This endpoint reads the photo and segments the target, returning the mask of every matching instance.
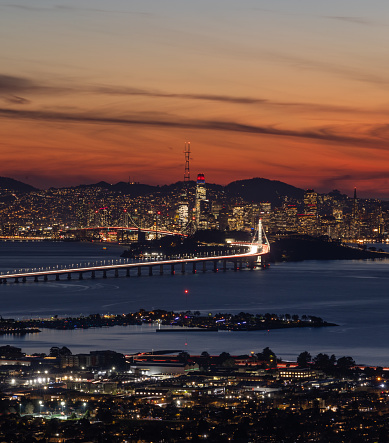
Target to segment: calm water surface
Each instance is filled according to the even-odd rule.
[[[155,326],[105,328],[74,331],[61,331],[45,330],[41,333],[22,337],[0,337],[0,343],[18,346],[27,352],[46,352],[54,345],[67,346],[74,352],[88,352],[95,349],[110,349],[122,352],[130,352],[161,349],[184,349],[193,353],[205,351],[212,353],[226,351],[233,353],[259,351],[268,346],[282,358],[294,358],[305,349],[315,355],[320,352],[333,353],[337,356],[350,355],[359,363],[389,365],[388,343],[389,339],[389,260],[376,261],[312,261],[272,265],[270,269],[240,272],[184,274],[143,277],[73,280],[0,285],[0,313],[3,317],[24,318],[55,315],[74,315],[96,313],[128,313],[139,309],[198,310],[203,314],[209,312],[225,312],[280,313],[316,315],[340,325],[332,328],[243,332],[178,333],[155,333]],[[101,244],[81,243],[22,243],[0,242],[0,272],[7,272],[15,269],[94,262],[119,258],[123,247],[109,244],[105,250]],[[184,295],[184,289],[189,289],[189,296]]]

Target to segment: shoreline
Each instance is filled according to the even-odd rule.
[[[142,309],[138,311],[126,314],[107,315],[93,314],[86,316],[60,318],[56,316],[49,319],[34,319],[24,320],[0,319],[0,334],[8,334],[35,333],[40,332],[39,328],[62,330],[70,330],[147,324],[169,326],[173,332],[180,332],[184,330],[211,331],[248,331],[278,329],[311,328],[338,326],[337,324],[328,322],[317,316],[298,315],[266,313],[265,314],[241,312],[238,314],[224,313],[202,316],[199,311],[192,311],[179,312],[159,310],[146,311]],[[157,329],[157,332],[166,331]]]

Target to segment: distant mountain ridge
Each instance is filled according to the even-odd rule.
[[[104,181],[101,181],[95,184],[85,185],[79,185],[74,188],[77,189],[93,188],[97,187],[117,192],[121,192],[133,196],[142,196],[153,193],[159,188],[151,185],[137,183],[133,183],[119,182],[115,184],[110,184]]]
[[[257,177],[250,179],[234,181],[225,186],[208,183],[206,185],[210,190],[223,191],[229,196],[234,197],[239,197],[248,202],[258,203],[261,202],[269,202],[273,205],[279,205],[284,197],[301,200],[304,195],[304,190],[280,181],[266,179]],[[168,185],[156,186],[138,183],[133,183],[119,182],[115,184],[110,184],[104,181],[93,184],[84,184],[72,187],[80,190],[90,188],[100,188],[129,195],[133,197],[149,195],[155,193],[166,194],[176,192],[183,188],[183,182],[179,182]],[[10,178],[0,177],[0,190],[5,189],[17,192],[28,192],[38,190],[32,186]],[[190,181],[189,186],[195,186],[196,181]]]
[[[17,192],[28,192],[35,191],[38,189],[37,188],[17,180],[11,178],[5,177],[0,177],[0,190],[5,190]]]
[[[262,202],[269,202],[273,205],[280,205],[282,197],[286,196],[289,198],[300,200],[304,198],[304,190],[280,181],[266,179],[257,177],[255,178],[235,181],[229,184],[225,188],[225,192],[243,198],[245,201],[257,203]]]

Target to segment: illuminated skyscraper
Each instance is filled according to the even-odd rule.
[[[98,226],[101,227],[105,227],[109,226],[109,216],[108,207],[103,207],[99,209],[98,214]]]
[[[352,211],[352,217],[355,222],[358,218],[359,213],[358,208],[358,206],[357,191],[355,187],[354,190],[353,204]]]
[[[179,229],[181,230],[185,228],[189,221],[189,207],[188,203],[185,198],[187,196],[184,196],[180,202],[178,206],[178,211]]]
[[[304,195],[304,213],[299,218],[300,226],[302,233],[314,236],[317,235],[318,225],[317,197],[317,193],[312,189],[308,189]]]
[[[317,194],[314,190],[310,189],[309,189],[305,192],[304,197],[304,211],[305,215],[317,216]]]
[[[196,229],[197,228],[199,227],[201,211],[201,202],[205,200],[206,200],[206,192],[205,179],[204,174],[198,174],[197,179],[195,205]]]
[[[350,233],[349,235],[354,238],[358,238],[360,236],[361,224],[360,218],[359,207],[357,196],[357,192],[356,188],[354,188],[354,192],[352,210],[350,228]]]

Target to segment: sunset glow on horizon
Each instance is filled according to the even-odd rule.
[[[184,141],[191,141],[191,171],[193,180],[199,171],[205,174],[207,182],[226,184],[236,180],[257,177],[283,181],[295,186],[328,192],[336,188],[350,195],[355,186],[360,196],[389,199],[389,77],[389,32],[389,5],[382,1],[346,0],[321,2],[309,0],[284,1],[244,0],[198,0],[191,2],[164,0],[66,0],[17,0],[13,2],[0,0],[1,69],[0,74],[1,162],[0,175],[14,178],[38,187],[67,186],[104,181],[113,183],[131,180],[151,184],[168,184],[184,179]]]

